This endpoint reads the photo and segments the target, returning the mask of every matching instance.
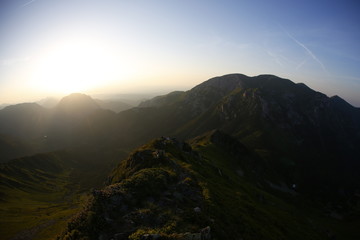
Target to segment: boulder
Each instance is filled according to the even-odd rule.
[[[195,207],[194,210],[195,213],[201,213],[201,208],[199,207]]]

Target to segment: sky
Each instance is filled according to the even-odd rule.
[[[164,93],[176,90],[187,90],[210,78],[231,73],[240,73],[252,76],[263,74],[272,74],[298,82],[303,82],[313,89],[324,93],[329,96],[338,95],[355,106],[360,107],[360,3],[355,0],[299,0],[295,1],[283,0],[151,0],[2,0],[0,4],[0,104],[33,101],[50,96],[64,96],[73,92],[80,92],[91,94],[141,93],[154,92]]]

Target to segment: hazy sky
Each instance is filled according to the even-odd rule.
[[[64,95],[72,92],[97,93],[123,93],[157,91],[186,90],[212,77],[232,73],[242,73],[252,76],[266,73],[305,83],[314,89],[325,93],[330,96],[337,94],[356,106],[360,107],[360,3],[355,0],[300,0],[296,1],[284,0],[239,0],[235,1],[219,0],[161,0],[2,0],[0,4],[0,103],[9,102],[30,101],[55,94]]]

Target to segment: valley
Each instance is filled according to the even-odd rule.
[[[114,165],[112,158],[105,159],[102,163],[96,160],[102,156],[96,152],[85,153],[86,151],[73,150],[71,151],[61,151],[49,153],[38,154],[28,157],[13,160],[0,166],[0,171],[1,183],[0,187],[1,197],[0,224],[1,228],[0,232],[4,239],[50,239],[54,238],[63,231],[70,217],[79,211],[88,195],[91,188],[102,186],[108,173]]]

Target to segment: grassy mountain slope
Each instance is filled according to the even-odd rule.
[[[90,189],[94,187],[101,187],[107,178],[107,174],[114,165],[114,160],[123,155],[119,152],[115,153],[105,153],[101,151],[90,149],[74,149],[70,151],[61,151],[50,153],[45,153],[13,160],[0,165],[0,207],[0,233],[3,239],[52,239],[63,230],[69,217],[76,213]]]
[[[326,215],[329,209],[319,207],[281,182],[281,178],[263,163],[263,159],[226,134],[216,131],[195,138],[188,143],[180,142],[174,139],[164,138],[156,139],[136,150],[114,170],[110,176],[109,185],[102,189],[93,191],[93,195],[81,212],[68,223],[67,230],[59,239],[146,239],[147,234],[164,239],[189,239],[196,236],[200,239],[201,232],[209,226],[211,230],[211,239],[326,239],[341,234],[341,239],[355,239],[360,236],[354,226],[360,222],[353,205],[352,213],[345,216],[345,211],[341,213],[343,218],[339,220]],[[335,217],[340,213],[332,212]]]
[[[77,192],[78,184],[71,181],[71,168],[75,164],[70,161],[68,162],[63,160],[65,157],[63,153],[54,153],[52,154],[43,154],[25,158],[17,159],[1,165],[1,183],[0,187],[1,199],[0,223],[1,227],[1,234],[4,239],[12,239],[10,237],[30,239],[36,236],[40,239],[48,239],[47,235],[55,234],[64,224],[68,217],[75,213],[79,206],[80,195]],[[51,226],[51,232],[45,230]]]
[[[23,156],[30,153],[36,153],[36,147],[31,145],[27,142],[20,141],[20,140],[13,137],[8,136],[4,135],[0,135],[0,163],[8,161],[9,159],[16,158]]]

